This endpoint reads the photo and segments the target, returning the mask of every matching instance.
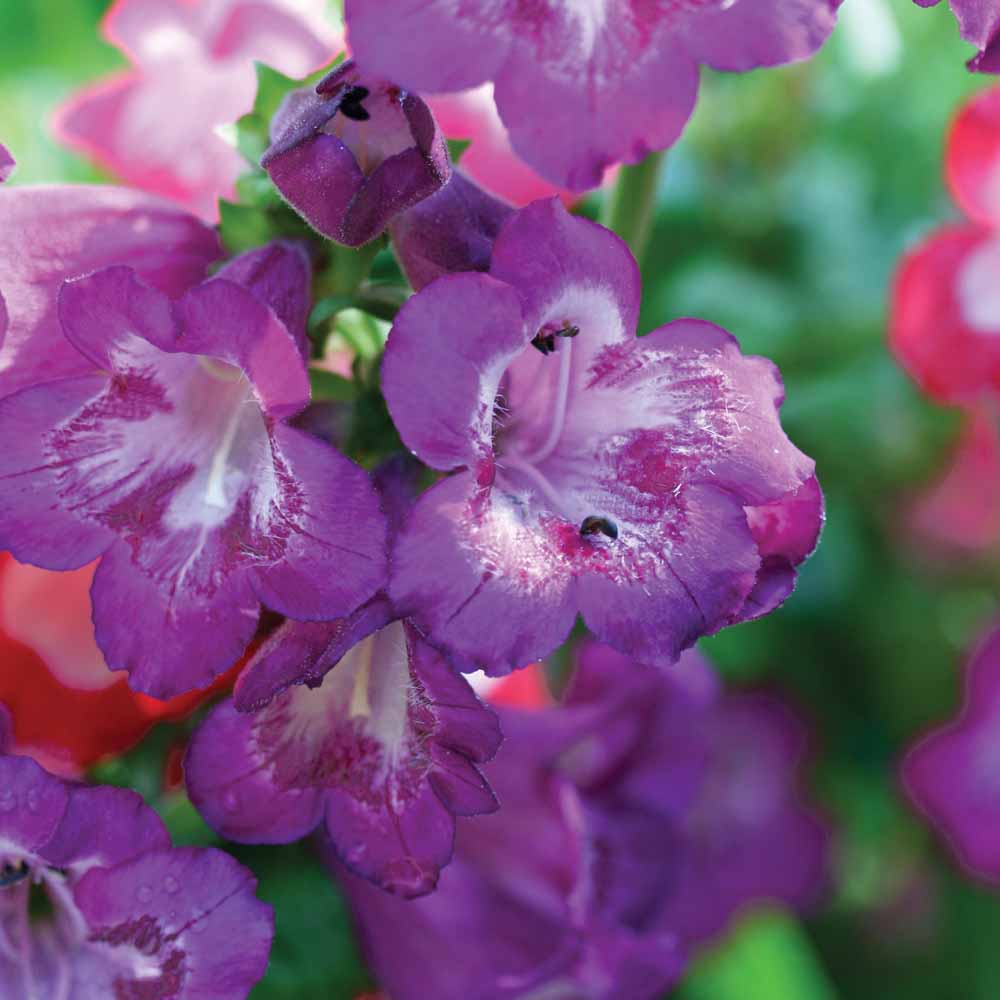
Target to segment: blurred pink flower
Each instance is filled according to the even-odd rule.
[[[330,60],[339,46],[339,32],[324,18],[325,0],[116,0],[102,23],[103,36],[126,54],[132,66],[80,91],[56,112],[55,130],[58,140],[92,159],[130,185],[171,198],[212,222],[218,217],[217,198],[232,196],[235,180],[246,167],[241,155],[216,130],[251,110],[256,90],[254,61],[261,61],[294,78],[304,76]]]
[[[911,510],[910,527],[921,542],[943,555],[980,552],[1000,542],[1000,431],[993,408],[982,406],[969,411],[947,468],[936,482],[916,500]]]
[[[442,130],[450,139],[469,140],[471,144],[461,157],[461,167],[470,177],[487,190],[519,207],[538,199],[558,194],[567,206],[578,200],[579,195],[560,188],[539,176],[514,153],[508,135],[494,104],[491,83],[458,93],[436,95],[426,99]]]

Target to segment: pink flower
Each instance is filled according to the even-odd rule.
[[[256,90],[254,60],[262,61],[290,76],[304,76],[328,61],[337,48],[338,35],[323,18],[324,0],[116,0],[103,21],[103,35],[126,54],[132,66],[79,92],[56,113],[56,137],[132,185],[170,198],[214,222],[218,197],[232,197],[234,183],[246,165],[237,150],[217,134],[217,127],[233,122],[252,107]]]

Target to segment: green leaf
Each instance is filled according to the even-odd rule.
[[[355,383],[337,374],[322,369],[310,368],[309,373],[313,402],[327,401],[338,402],[352,402],[357,398],[359,390]]]
[[[230,850],[241,862],[251,868],[259,880],[258,896],[275,908],[275,937],[266,976],[251,992],[251,1000],[301,1000],[308,997],[351,998],[370,988],[370,979],[363,966],[353,937],[347,908],[326,871],[311,853],[300,846],[282,848],[230,846]]]
[[[220,236],[227,253],[234,255],[262,245],[270,239],[271,231],[267,215],[259,209],[251,206],[237,204],[221,199],[219,203],[220,219]]]
[[[447,144],[451,160],[453,165],[458,165],[463,155],[471,144],[472,139],[447,139]]]
[[[682,1000],[837,1000],[837,996],[818,959],[807,936],[793,916],[781,908],[757,909],[741,920],[720,945],[697,960],[692,967],[681,991]]]

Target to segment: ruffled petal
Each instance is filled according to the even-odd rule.
[[[284,691],[254,715],[239,715],[230,703],[217,709],[195,736],[185,767],[191,797],[211,825],[230,838],[254,842],[286,842],[305,835],[324,816],[328,835],[348,866],[390,891],[409,897],[430,891],[451,854],[455,816],[493,811],[498,804],[475,765],[491,756],[500,741],[496,721],[444,659],[398,620],[373,632],[348,649],[317,688],[300,686]],[[334,633],[331,648],[336,648],[339,636]]]
[[[159,817],[136,792],[125,788],[70,786],[67,808],[55,833],[40,852],[47,864],[68,869],[76,876],[95,866],[109,867],[151,851],[170,847],[170,836]]]
[[[568,306],[575,293],[598,297],[607,302],[607,316],[601,315],[601,336],[609,340],[631,337],[636,330],[641,297],[640,271],[626,243],[607,228],[568,213],[558,199],[551,198],[535,202],[511,216],[503,226],[494,246],[490,274],[516,288],[522,300],[525,319],[533,337],[543,323],[558,316],[561,307]]]
[[[276,425],[271,432],[271,446],[278,477],[283,488],[264,514],[270,524],[270,542],[279,538],[283,547],[280,560],[253,569],[252,584],[262,602],[282,614],[299,619],[334,619],[348,615],[384,585],[386,577],[386,524],[372,480],[362,469],[324,443],[292,427]]]
[[[36,382],[89,371],[91,364],[65,342],[56,311],[58,289],[63,281],[117,263],[129,263],[143,280],[170,296],[178,295],[203,277],[207,265],[221,254],[216,233],[186,213],[148,195],[117,188],[61,186],[0,188],[0,256],[5,262],[2,284],[10,324],[0,350],[0,397]]]
[[[566,639],[575,621],[576,609],[572,569],[563,547],[563,534],[553,519],[541,520],[502,492],[477,485],[472,473],[460,473],[432,487],[418,502],[396,546],[391,565],[390,596],[401,611],[409,615],[432,640],[491,673],[502,674],[547,656]]]
[[[224,852],[212,849],[180,848],[152,851],[113,867],[91,869],[74,887],[74,899],[90,929],[88,950],[94,964],[87,979],[103,972],[105,996],[158,989],[161,996],[212,997],[221,1000],[242,1000],[265,972],[273,933],[273,908],[255,898],[256,882],[251,873]]]
[[[833,30],[841,0],[737,0],[732,4],[712,5],[698,11],[686,27],[684,39],[689,52],[700,62],[718,70],[743,72],[762,66],[774,66],[807,59],[815,54]]]
[[[23,852],[36,852],[46,844],[56,832],[67,809],[69,794],[65,784],[45,771],[30,757],[0,755],[0,840]]]
[[[444,277],[407,302],[398,314],[388,340],[382,368],[382,385],[390,413],[406,445],[425,463],[442,470],[473,464],[491,451],[495,400],[503,371],[530,339],[522,319],[518,295],[514,289],[484,274],[462,274]],[[428,393],[430,385],[438,386],[438,391]]]

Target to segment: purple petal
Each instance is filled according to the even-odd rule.
[[[396,217],[389,227],[395,253],[413,289],[419,290],[437,278],[447,273],[489,270],[493,244],[502,224],[512,211],[511,206],[489,194],[458,170],[454,170],[448,183],[437,192]]]
[[[231,559],[223,533],[217,532],[207,536],[202,545],[186,537],[183,549],[174,548],[180,540],[169,536],[142,547],[139,560],[124,542],[116,542],[103,558],[95,575],[91,589],[96,641],[111,669],[129,670],[131,688],[163,700],[209,684],[239,659],[256,632],[260,601],[243,573],[227,574]]]
[[[230,702],[216,710],[197,733],[188,755],[185,772],[191,797],[209,823],[228,838],[252,842],[287,842],[305,835],[325,816],[327,833],[347,865],[391,891],[408,897],[430,891],[451,854],[455,816],[494,811],[497,802],[474,764],[491,756],[500,740],[496,721],[445,660],[397,620],[368,635],[347,650],[317,688],[299,686],[282,692],[255,715],[240,715]],[[334,635],[331,650],[343,636]]]
[[[69,795],[65,784],[45,771],[30,757],[0,755],[0,841],[12,845],[15,851],[36,852],[48,842],[55,832],[66,811]]]
[[[165,202],[140,193],[117,188],[60,186],[0,188],[0,256],[5,262],[2,284],[10,325],[0,351],[0,397],[36,382],[89,371],[91,365],[65,342],[56,312],[56,294],[63,281],[115,263],[129,263],[146,282],[169,295],[177,295],[203,277],[206,266],[221,253],[216,234],[196,219]]]
[[[808,59],[820,48],[835,27],[837,10],[842,0],[739,0],[731,5],[710,6],[698,11],[686,27],[685,40],[689,52],[700,62],[719,70],[743,72],[761,66],[773,66]]]
[[[503,226],[494,246],[490,275],[516,287],[522,299],[525,319],[533,337],[541,325],[558,313],[560,302],[597,288],[609,314],[605,325],[618,327],[618,339],[633,337],[637,325],[641,295],[641,285],[638,267],[627,245],[611,231],[588,220],[569,214],[556,197],[537,201],[513,214]],[[611,330],[604,330],[605,335],[611,337]]]
[[[70,420],[104,391],[106,379],[96,376],[64,379],[38,387],[26,389],[0,400],[0,426],[3,430],[3,446],[0,450],[0,480],[3,484],[3,500],[0,504],[0,547],[9,551],[20,561],[55,570],[79,568],[92,561],[114,543],[114,535],[101,523],[81,519],[64,505],[61,488],[64,472],[58,461],[45,462],[40,444],[52,430]]]
[[[306,329],[306,324],[311,307],[310,289],[311,271],[308,255],[300,245],[285,241],[278,241],[244,253],[229,261],[215,276],[248,288],[259,300],[268,305],[293,337],[303,357],[308,359],[310,347]]]
[[[215,278],[190,291],[177,303],[176,310],[180,326],[177,348],[186,353],[214,358],[240,368],[252,385],[256,396],[267,416],[286,419],[301,411],[309,402],[310,391],[305,362],[289,330],[282,324],[273,311],[249,290],[228,280]]]
[[[57,831],[40,852],[47,864],[72,870],[75,876],[95,866],[109,867],[151,851],[170,847],[170,837],[161,820],[136,792],[123,788],[70,786],[68,804]]]
[[[433,486],[418,502],[399,539],[392,559],[390,594],[395,604],[437,643],[492,673],[505,673],[547,656],[567,638],[575,620],[576,608],[572,568],[564,554],[559,526],[550,519],[533,519],[501,492],[478,486],[471,473],[460,473]]]
[[[336,619],[350,614],[384,585],[386,573],[386,525],[372,481],[364,471],[324,443],[294,428],[277,424],[270,435],[277,475],[285,487],[285,495],[268,509],[272,544],[277,537],[283,544],[282,559],[253,570],[253,586],[262,602],[282,614],[299,619]]]
[[[333,668],[353,646],[369,635],[389,624],[396,616],[387,600],[379,595],[347,617],[328,622],[305,622],[285,621],[267,640],[250,660],[240,675],[234,693],[234,702],[239,712],[255,712],[261,709],[280,693],[295,684],[318,685],[329,670]]]
[[[91,869],[75,887],[74,898],[90,929],[90,941],[101,946],[103,962],[114,995],[136,995],[140,989],[153,996],[211,997],[215,1000],[242,1000],[265,972],[273,931],[272,907],[254,898],[256,883],[250,872],[220,850],[185,848],[152,851],[115,867]]]
[[[513,289],[484,274],[460,274],[442,278],[409,300],[399,312],[388,339],[382,370],[382,386],[392,418],[407,446],[425,463],[442,471],[474,463],[490,454],[494,415],[494,404],[503,370],[530,340],[521,316],[518,296]],[[442,392],[427,393],[428,385],[440,385]]]

